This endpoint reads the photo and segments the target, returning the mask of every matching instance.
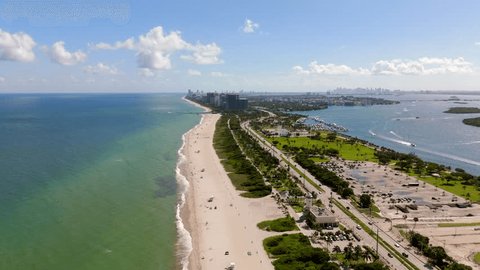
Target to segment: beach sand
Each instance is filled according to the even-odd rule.
[[[273,269],[271,262],[263,248],[262,242],[264,238],[276,234],[259,230],[256,226],[258,222],[284,216],[279,208],[274,199],[269,196],[257,199],[241,197],[239,191],[235,190],[213,147],[213,136],[216,122],[221,116],[217,114],[205,114],[201,123],[185,135],[185,142],[183,153],[186,158],[180,169],[189,182],[189,187],[186,197],[186,203],[181,215],[187,230],[191,233],[193,248],[189,258],[189,269],[225,269],[232,261],[236,265],[235,269]]]

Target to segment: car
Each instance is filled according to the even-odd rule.
[[[397,248],[401,246],[397,243],[393,244],[396,246],[394,247],[398,247]]]
[[[388,252],[388,257],[393,258],[393,256],[389,253]]]
[[[404,252],[402,252],[402,255],[407,258],[408,258],[408,254]]]
[[[368,224],[370,225],[374,224],[370,221],[368,221]]]

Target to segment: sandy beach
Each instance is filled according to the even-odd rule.
[[[260,230],[255,226],[258,222],[283,216],[274,199],[269,196],[264,198],[254,199],[241,197],[239,192],[234,188],[213,148],[213,136],[216,122],[221,116],[217,114],[205,114],[200,124],[185,135],[185,144],[182,152],[186,159],[180,167],[182,173],[186,178],[189,184],[186,196],[186,203],[181,212],[183,221],[192,238],[192,251],[190,255],[188,269],[224,269],[232,263],[236,265],[235,269],[273,269],[271,262],[263,248],[262,243],[263,239],[274,234]]]

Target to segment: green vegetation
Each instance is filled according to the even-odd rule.
[[[430,162],[425,162],[413,154],[405,154],[396,152],[388,149],[382,148],[375,153],[378,159],[380,164],[392,164],[397,169],[417,178],[418,179],[429,183],[473,202],[480,201],[480,176],[476,177],[467,173],[463,170],[458,168],[453,172],[445,166]]]
[[[264,239],[263,244],[265,249],[270,256],[277,258],[273,263],[276,270],[288,270],[319,269],[339,269],[338,265],[329,263],[330,257],[327,252],[319,248],[313,248],[310,243],[308,238],[302,234],[284,234],[279,236],[275,236]]]
[[[344,198],[346,198],[353,195],[353,190],[349,187],[349,183],[339,177],[333,172],[323,167],[316,164],[311,160],[307,154],[300,152],[295,157],[295,161],[301,166],[307,170],[318,180],[323,184],[331,188],[335,192]]]
[[[304,137],[287,138],[283,137],[267,138],[272,143],[276,141],[275,145],[279,149],[294,153],[300,150],[310,153],[312,157],[318,158],[322,159],[329,156],[337,156],[347,160],[360,161],[377,161],[374,149],[357,142],[355,139],[348,139],[337,135],[332,141],[333,136],[329,136],[329,134],[336,134],[329,132],[322,132],[312,138]]]
[[[476,252],[478,253],[475,253],[473,259],[475,263],[480,265],[480,252]]]
[[[338,246],[333,246],[333,252],[332,257],[339,261],[341,266],[345,268],[362,269],[371,269],[386,270],[389,269],[385,265],[378,261],[378,255],[372,249],[367,246],[363,246],[358,245],[354,247],[351,241],[343,250]],[[373,263],[366,263],[367,260],[374,261]]]
[[[326,156],[323,156],[319,157],[315,157],[309,158],[313,161],[317,163],[320,163],[327,162],[331,159],[324,157]]]
[[[480,113],[480,108],[472,107],[451,107],[453,108],[449,108],[446,112],[445,110],[444,113],[463,114],[476,113]]]
[[[473,269],[470,267],[456,262],[449,256],[447,254],[443,247],[437,246],[433,246],[429,244],[429,238],[418,233],[411,231],[407,233],[407,238],[412,246],[418,249],[422,254],[428,258],[431,264],[440,268],[441,269],[465,269],[465,270],[469,269]]]
[[[217,123],[214,136],[214,147],[221,161],[233,184],[238,190],[247,191],[240,195],[247,197],[261,197],[269,195],[271,192],[271,187],[266,185],[265,184],[262,176],[246,157],[244,155],[235,141],[232,133],[229,128],[228,121],[230,119],[236,119],[236,117],[223,115]]]
[[[439,222],[438,227],[463,227],[476,226],[480,226],[480,222],[475,222],[471,223],[440,223]]]
[[[480,192],[479,188],[480,182],[479,178],[473,179],[474,183],[467,182],[461,177],[454,177],[449,173],[442,174],[441,177],[426,176],[422,176],[412,173],[409,174],[415,176],[420,180],[421,180],[438,187],[442,189],[469,200],[473,202],[480,202]]]
[[[360,194],[360,199],[359,206],[362,208],[370,208],[371,204],[372,204],[372,200],[370,195],[368,194],[362,194],[361,196]]]
[[[289,231],[294,231],[299,230],[293,218],[289,216],[285,217],[273,220],[265,221],[258,223],[257,225],[260,229],[268,231],[282,232]]]
[[[480,117],[475,117],[477,118],[468,118],[463,120],[463,122],[464,124],[473,126],[480,127]]]

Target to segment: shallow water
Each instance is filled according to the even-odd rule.
[[[176,234],[175,221],[176,189],[175,168],[182,135],[199,121],[199,116],[192,113],[200,110],[182,101],[180,94],[92,95],[73,95],[0,95],[0,218],[0,269],[173,269],[175,265],[175,246]]]

